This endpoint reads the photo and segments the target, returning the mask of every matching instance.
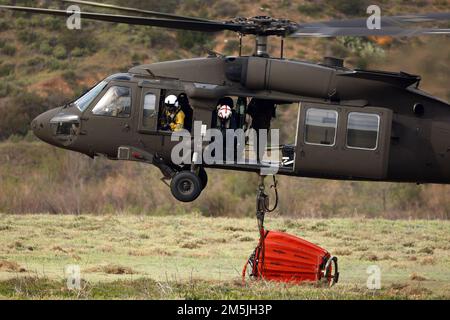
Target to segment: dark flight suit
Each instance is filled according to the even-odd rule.
[[[257,159],[259,163],[261,161],[265,150],[267,141],[263,144],[260,145],[260,130],[270,130],[272,118],[275,118],[276,113],[275,102],[268,100],[258,99],[254,98],[256,99],[252,99],[248,107],[247,113],[252,117],[252,128],[256,130],[257,136],[257,142],[254,150],[257,154]]]

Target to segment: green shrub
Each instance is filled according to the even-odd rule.
[[[64,19],[60,19],[62,18],[47,16],[49,17],[45,17],[42,21],[44,23],[42,23],[44,27],[50,30],[55,31],[60,30],[62,26],[63,28]]]
[[[7,63],[5,63],[0,65],[0,77],[3,77],[8,76],[14,73],[15,69],[15,64]]]
[[[8,96],[11,95],[12,88],[9,82],[0,81],[0,98],[3,98]]]
[[[67,52],[66,48],[62,45],[57,45],[54,50],[53,53],[54,57],[60,60],[63,60],[67,58]]]
[[[20,17],[16,18],[14,22],[16,27],[19,29],[23,29],[29,27],[28,22],[28,20],[23,17]]]
[[[333,0],[331,3],[333,8],[337,11],[350,16],[363,16],[366,14],[366,10],[369,5],[369,1],[367,0]]]
[[[27,68],[29,72],[38,72],[44,70],[46,67],[46,62],[45,58],[38,56],[37,56],[28,60],[26,63]]]
[[[324,7],[323,3],[312,2],[308,2],[306,3],[300,4],[298,7],[298,11],[299,11],[301,15],[309,16],[314,17],[321,15],[323,11]]]
[[[1,48],[1,52],[5,55],[9,56],[13,56],[15,55],[17,50],[15,46],[11,44],[6,43],[5,45],[4,43],[2,50]]]
[[[29,26],[27,29],[28,30],[23,30],[18,32],[17,37],[19,40],[20,41],[25,44],[32,44],[36,42],[40,42],[40,36],[36,32],[29,30]]]
[[[7,138],[12,135],[18,135],[25,136],[29,130],[31,120],[48,109],[42,98],[35,94],[26,92],[21,92],[21,94],[13,98],[11,102],[4,105],[2,109],[3,115],[0,119],[0,139]]]
[[[238,16],[240,9],[239,5],[234,1],[226,0],[221,0],[214,5],[213,10],[215,16],[223,18],[234,18],[234,17]]]
[[[58,70],[62,68],[62,62],[55,58],[52,57],[48,59],[46,64],[47,68],[51,70],[52,71]]]
[[[80,48],[76,48],[72,50],[71,55],[74,57],[81,57],[89,55],[89,50]]]
[[[74,84],[76,83],[78,78],[76,72],[72,70],[66,70],[62,75],[63,79],[69,83],[70,84]]]
[[[157,0],[148,0],[144,1],[140,0],[120,0],[116,2],[120,5],[147,10],[151,10],[163,12],[174,12],[179,5],[183,0],[163,0],[165,1]],[[212,0],[207,0],[210,1]]]
[[[39,47],[39,52],[45,55],[51,55],[53,54],[53,50],[52,46],[50,46],[48,42],[43,42]]]
[[[178,43],[181,48],[189,51],[195,54],[199,54],[203,51],[205,47],[212,45],[212,37],[207,34],[199,32],[185,31],[178,31],[176,38]]]
[[[66,30],[58,36],[58,44],[64,47],[67,52],[70,52],[76,48],[83,49],[87,52],[94,53],[97,51],[98,43],[92,33],[93,30],[89,30],[86,26],[81,30]]]
[[[6,20],[0,18],[0,32],[5,31],[9,29],[10,25]]]

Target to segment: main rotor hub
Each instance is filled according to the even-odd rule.
[[[249,34],[260,36],[280,36],[284,37],[296,31],[298,27],[298,25],[286,19],[276,19],[269,16],[256,16],[251,18],[247,18],[239,17],[233,20],[229,21],[229,23],[239,24],[243,27],[241,32],[242,34],[251,35]]]

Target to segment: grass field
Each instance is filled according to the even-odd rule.
[[[196,214],[169,217],[119,216],[0,215],[0,298],[12,299],[23,298],[55,299],[77,298],[100,299],[108,298],[143,299],[400,299],[450,299],[450,221],[400,221],[355,219],[297,220],[278,218],[267,218],[268,229],[287,231],[320,245],[339,257],[341,272],[341,282],[331,289],[308,285],[297,286],[268,283],[252,283],[242,286],[240,274],[242,267],[257,243],[256,222],[252,219],[206,218]],[[80,265],[83,289],[72,292],[66,288],[65,271],[66,265]],[[378,265],[382,271],[382,290],[374,291],[366,289],[367,269],[371,265]]]

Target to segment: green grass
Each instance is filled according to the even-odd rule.
[[[245,262],[257,243],[256,222],[252,219],[207,218],[192,214],[177,217],[118,216],[0,215],[0,260],[16,264],[15,268],[0,267],[0,298],[67,299],[77,298],[90,299],[268,299],[417,299],[450,298],[450,222],[438,221],[403,221],[344,219],[317,220],[267,219],[268,229],[287,231],[320,245],[340,258],[341,282],[331,290],[310,285],[296,286],[268,283],[252,283],[242,286],[240,273]],[[65,265],[80,265],[83,283],[81,291],[68,291],[65,285]],[[366,290],[367,267],[374,264],[381,266],[383,290],[375,291]]]

